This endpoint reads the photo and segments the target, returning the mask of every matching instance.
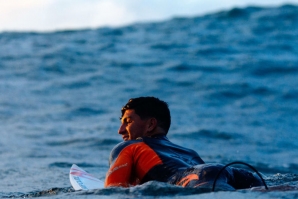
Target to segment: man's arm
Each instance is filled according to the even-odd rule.
[[[118,186],[127,187],[131,185],[136,185],[143,181],[144,176],[156,165],[161,165],[162,161],[156,153],[149,146],[145,144],[141,141],[127,141],[121,143],[114,148],[111,154],[110,161],[110,168],[106,175],[105,187],[112,186]],[[151,178],[148,180],[157,180]]]
[[[129,147],[127,147],[122,149],[116,158],[110,166],[110,167],[106,175],[105,183],[105,187],[116,186],[128,187],[130,184],[131,175],[132,171],[133,163],[132,153],[130,152]]]

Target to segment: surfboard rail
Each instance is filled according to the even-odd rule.
[[[79,190],[86,190],[99,189],[104,188],[104,182],[101,180],[88,173],[84,170],[75,164],[74,163],[70,169],[69,178],[70,178],[70,182],[72,186],[76,191]]]

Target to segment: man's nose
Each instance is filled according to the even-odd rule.
[[[118,134],[122,134],[125,133],[126,129],[125,130],[125,125],[123,124],[122,123],[118,131]]]

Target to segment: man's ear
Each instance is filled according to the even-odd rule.
[[[158,123],[156,119],[157,118],[150,118],[148,122],[148,130],[147,128],[148,132],[154,131],[153,130],[157,127],[157,123]]]

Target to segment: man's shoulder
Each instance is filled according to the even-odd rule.
[[[115,159],[120,153],[122,151],[127,147],[133,145],[138,144],[143,142],[143,140],[141,139],[139,140],[133,140],[125,141],[121,142],[114,147],[111,152],[110,157],[110,161]]]
[[[112,151],[119,151],[119,152],[123,150],[125,148],[130,145],[137,144],[143,142],[143,140],[141,139],[139,140],[133,140],[125,141],[121,142],[114,147]]]

